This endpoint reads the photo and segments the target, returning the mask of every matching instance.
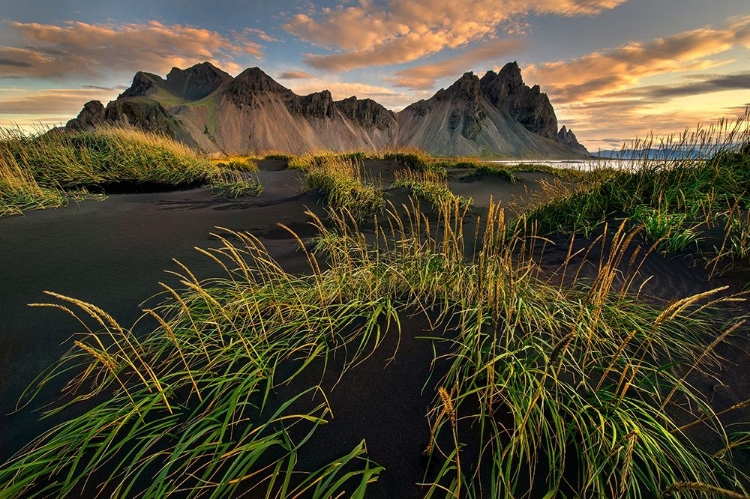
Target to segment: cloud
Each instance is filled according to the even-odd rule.
[[[282,41],[270,35],[263,30],[255,28],[246,28],[242,31],[247,34],[251,34],[255,35],[262,40],[266,42],[273,43]]]
[[[570,61],[558,61],[532,65],[524,69],[524,74],[527,79],[541,85],[554,101],[565,103],[589,101],[619,91],[634,87],[645,77],[669,73],[706,70],[720,66],[725,62],[711,59],[715,55],[725,52],[737,46],[750,43],[750,16],[730,18],[724,28],[705,27],[646,42],[633,42],[611,49],[595,52]]]
[[[474,69],[476,65],[486,61],[492,61],[505,58],[510,54],[520,52],[524,45],[522,41],[515,39],[503,39],[481,45],[473,49],[465,51],[460,54],[437,63],[421,65],[397,72],[393,80],[395,86],[417,90],[433,88],[436,79],[446,77],[455,76],[469,70]]]
[[[381,86],[358,83],[343,82],[334,80],[313,78],[306,80],[298,80],[290,85],[291,90],[300,95],[306,95],[326,89],[330,91],[334,100],[339,100],[354,96],[360,99],[371,98],[387,108],[392,109],[400,109],[415,101],[415,96],[410,93],[397,92],[390,88]]]
[[[0,58],[0,66],[4,66],[19,67],[23,68],[26,67],[31,67],[31,64],[27,62],[22,61],[18,61],[8,58]]]
[[[235,57],[254,56],[259,58],[263,54],[261,45],[235,33],[231,39],[211,30],[185,25],[166,25],[154,20],[144,24],[90,24],[72,21],[61,25],[13,22],[7,23],[9,30],[19,41],[16,45],[0,47],[0,60],[15,61],[13,65],[0,65],[0,77],[21,77],[51,79],[63,79],[73,76],[82,77],[96,77],[112,72],[132,72],[140,70],[163,74],[173,67],[187,67],[200,62],[208,61],[231,72],[237,72],[242,69],[233,62]]]
[[[664,101],[672,98],[699,95],[709,93],[732,90],[750,90],[750,72],[726,75],[700,75],[696,78],[704,78],[699,81],[678,85],[669,85],[645,86],[619,92],[612,95],[626,97],[634,97],[647,99],[651,101]]]
[[[308,79],[315,78],[311,74],[301,71],[288,71],[280,74],[278,79]]]
[[[81,88],[79,89],[50,89],[32,92],[24,90],[14,91],[9,91],[7,97],[0,97],[0,116],[5,115],[58,115],[67,117],[67,119],[75,117],[80,111],[84,103],[91,100],[99,100],[106,104],[110,100],[116,98],[119,89],[115,88],[110,89],[104,88]]]
[[[701,103],[707,99],[689,99],[676,104],[671,100],[723,91],[750,90],[750,73],[724,74],[705,74],[730,62],[720,56],[733,49],[744,47],[750,48],[750,16],[735,16],[727,19],[722,27],[707,26],[649,41],[633,42],[613,48],[601,50],[572,60],[548,62],[523,68],[524,79],[541,85],[543,91],[549,94],[560,123],[572,127],[578,137],[591,151],[599,147],[608,148],[612,146],[615,134],[626,139],[646,136],[651,133],[662,136],[684,131],[686,125],[693,125],[718,116],[707,116],[707,105]],[[650,77],[701,72],[676,83],[644,86],[641,81]],[[721,110],[732,115],[738,114],[736,108]]]
[[[628,0],[468,0],[462,3],[451,0],[389,0],[386,7],[369,0],[361,0],[354,6],[324,9],[316,13],[300,13],[290,18],[281,28],[301,39],[328,50],[340,51],[332,54],[309,54],[304,61],[310,65],[321,70],[344,71],[362,67],[406,63],[449,48],[453,49],[496,37],[498,31],[517,33],[523,25],[518,18],[531,14],[567,16],[595,15],[605,10],[613,9]]]

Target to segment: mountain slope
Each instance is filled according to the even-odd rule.
[[[518,73],[509,72],[504,68],[499,75],[489,71],[482,80],[471,73],[466,73],[448,89],[438,91],[432,98],[412,104],[398,114],[399,127],[398,144],[417,147],[435,155],[474,156],[504,155],[518,157],[566,157],[578,154],[586,154],[557,141],[556,118],[546,95],[539,93],[538,87],[531,89],[523,85],[517,65],[513,64]],[[514,80],[506,79],[507,74],[514,76]]]
[[[336,102],[327,90],[301,97],[278,83],[258,68],[248,68],[235,78],[206,62],[184,70],[173,68],[165,79],[151,73],[137,72],[130,87],[106,107],[95,101],[87,103],[77,118],[68,122],[69,129],[85,129],[108,123],[125,123],[164,133],[208,153],[242,154],[272,150],[297,154],[317,150],[375,150],[391,147],[414,146],[434,154],[485,156],[508,155],[530,157],[560,157],[587,154],[571,132],[564,127],[558,132],[554,111],[547,97],[537,86],[530,88],[524,84],[517,63],[508,64],[497,74],[490,71],[481,80],[469,72],[446,90],[440,90],[431,99],[413,104],[396,114],[372,100],[352,97]]]

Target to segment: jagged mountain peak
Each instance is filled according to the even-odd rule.
[[[384,131],[396,123],[396,118],[394,113],[372,99],[360,99],[353,96],[342,100],[334,102],[334,107],[345,116],[357,124],[366,128],[370,128],[374,127]]]
[[[589,153],[587,149],[583,145],[578,142],[577,138],[573,132],[564,125],[560,129],[557,135],[557,141],[575,151],[588,155]]]
[[[118,99],[122,98],[148,96],[158,90],[158,86],[163,86],[165,82],[160,76],[142,71],[138,71],[133,78],[131,86],[118,96]]]
[[[236,77],[231,84],[241,87],[247,91],[258,92],[278,92],[282,93],[291,92],[290,90],[277,82],[258,67],[253,67],[245,70]]]
[[[466,72],[455,82],[445,90],[444,95],[449,97],[454,100],[467,100],[471,102],[477,101],[481,96],[481,90],[479,78],[471,72]]]
[[[522,124],[527,130],[552,140],[557,140],[557,120],[552,106],[546,94],[542,93],[538,85],[530,87],[524,83],[520,68],[516,62],[507,63],[498,73],[489,70],[480,81],[482,94],[497,108],[509,114]]]
[[[489,70],[481,79],[472,72],[465,73],[446,89],[441,89],[430,98],[410,105],[396,114],[371,99],[348,98],[335,102],[329,90],[301,96],[280,84],[258,67],[249,68],[234,78],[206,61],[186,69],[173,68],[165,78],[143,72],[135,73],[131,87],[103,110],[101,104],[90,103],[68,127],[85,129],[108,123],[125,122],[151,130],[161,130],[203,151],[241,154],[272,149],[296,153],[322,149],[345,150],[408,146],[415,146],[432,153],[450,155],[502,155],[563,157],[567,154],[586,154],[568,128],[558,130],[556,116],[547,96],[537,85],[530,87],[524,83],[517,62],[508,63],[497,72]]]
[[[186,100],[191,101],[199,100],[211,94],[223,84],[228,82],[233,79],[229,74],[221,70],[208,62],[204,62],[183,70],[175,67],[169,72],[166,78],[166,88],[172,93]]]

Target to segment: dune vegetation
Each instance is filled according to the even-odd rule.
[[[726,424],[726,416],[750,409],[750,394],[730,407],[717,409],[695,379],[716,375],[723,362],[718,350],[730,340],[748,348],[747,292],[720,286],[665,302],[642,296],[642,264],[657,252],[675,254],[689,250],[711,273],[750,268],[750,205],[750,136],[745,121],[724,134],[725,127],[696,138],[712,150],[705,158],[646,162],[631,171],[597,171],[571,182],[550,183],[531,209],[513,218],[497,203],[478,213],[446,187],[444,165],[412,153],[385,153],[407,169],[398,174],[396,185],[411,190],[412,201],[398,206],[387,201],[372,179],[363,178],[357,156],[271,157],[305,171],[304,189],[319,191],[329,208],[325,217],[306,212],[317,234],[312,243],[290,232],[308,266],[306,273],[287,273],[252,233],[218,231],[219,248],[201,251],[222,269],[223,277],[201,282],[183,265],[180,290],[166,286],[163,305],[143,312],[157,324],[146,336],[138,336],[92,304],[50,292],[50,306],[77,317],[85,327],[70,353],[40,377],[39,386],[74,374],[66,386],[65,401],[46,415],[71,417],[34,441],[0,468],[1,493],[8,496],[72,497],[95,493],[112,497],[232,497],[245,493],[260,497],[365,497],[385,468],[369,459],[366,440],[318,470],[305,469],[298,456],[311,438],[333,415],[319,371],[339,366],[339,383],[394,335],[404,343],[418,315],[432,326],[421,342],[445,363],[431,375],[437,386],[423,424],[429,429],[424,476],[413,476],[425,497],[694,497],[698,494],[746,498],[750,476],[735,465],[736,455],[750,453],[750,421]],[[545,261],[545,249],[555,243],[569,248],[563,262],[553,267]],[[695,432],[711,435],[712,449],[698,444]],[[76,415],[72,409],[84,403],[91,407]],[[432,386],[422,379],[402,382]]]
[[[15,214],[29,209],[60,206],[72,195],[79,195],[88,188],[112,184],[158,184],[162,185],[207,184],[219,173],[219,168],[189,148],[164,136],[145,132],[133,128],[111,127],[89,132],[64,132],[50,131],[29,136],[19,130],[5,129],[0,130],[0,215]]]

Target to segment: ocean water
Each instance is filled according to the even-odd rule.
[[[539,160],[529,159],[507,160],[488,160],[482,162],[489,163],[513,166],[523,164],[532,165],[543,165],[558,168],[568,168],[583,171],[589,171],[602,168],[608,168],[630,170],[636,170],[641,168],[645,163],[652,167],[665,160],[645,159],[615,159],[591,158],[578,160]]]

